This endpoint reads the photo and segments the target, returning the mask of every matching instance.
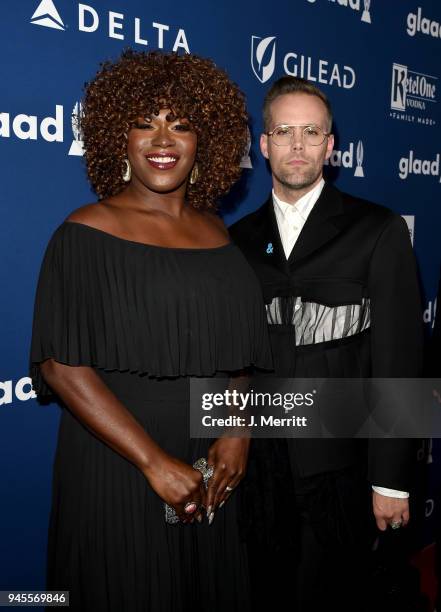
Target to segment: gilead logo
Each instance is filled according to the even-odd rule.
[[[356,80],[355,70],[347,65],[342,66],[324,59],[318,59],[291,51],[283,55],[283,69],[286,75],[304,78],[309,81],[336,86],[346,89],[350,89],[354,87]],[[270,36],[263,38],[252,34],[251,39],[251,67],[258,80],[263,83],[269,80],[273,74],[277,63],[281,60],[276,60],[276,36]]]
[[[272,75],[274,71],[275,65],[276,37],[274,36],[263,38],[253,35],[251,38],[251,65],[254,73],[261,83],[265,83]]]
[[[13,116],[6,112],[0,113],[0,136],[4,138],[10,138],[12,133],[18,138],[22,140],[36,140],[40,136],[48,142],[63,142],[63,105],[55,105],[55,116],[49,116],[39,119],[36,115],[20,114]]]
[[[11,380],[0,382],[0,405],[11,404],[16,399],[23,401],[36,398],[36,395],[32,388],[32,382],[30,377],[22,377],[15,383]]]

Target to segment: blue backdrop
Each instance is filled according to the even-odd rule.
[[[1,9],[0,31],[1,69],[0,145],[2,188],[0,279],[0,590],[44,588],[46,532],[50,503],[50,482],[59,413],[57,405],[40,406],[33,397],[27,367],[35,285],[43,253],[51,233],[73,208],[97,200],[87,185],[80,136],[71,115],[79,112],[83,83],[93,77],[101,60],[117,57],[123,48],[178,50],[211,57],[230,74],[246,94],[250,116],[251,150],[243,159],[244,175],[225,202],[224,214],[227,224],[262,205],[270,189],[270,175],[258,148],[263,96],[273,81],[285,73],[305,77],[322,87],[332,102],[335,116],[336,148],[326,172],[339,188],[385,205],[406,216],[418,260],[424,293],[424,319],[429,331],[433,323],[441,250],[439,237],[441,225],[441,122],[441,4],[435,0],[280,0],[270,3],[265,0],[197,0],[151,4],[140,0],[90,0],[83,4],[73,0],[28,0],[18,3],[6,2]],[[428,489],[427,520],[420,544],[429,542],[436,509]],[[431,467],[432,489],[436,484],[437,450],[435,445]]]

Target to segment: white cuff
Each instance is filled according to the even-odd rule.
[[[372,489],[379,494],[384,496],[397,498],[404,499],[409,497],[409,492],[402,491],[383,487],[377,486],[372,485]]]

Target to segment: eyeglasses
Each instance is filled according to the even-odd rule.
[[[295,128],[303,128],[303,140],[304,144],[315,146],[321,145],[330,134],[325,132],[319,127],[313,124],[309,125],[287,125],[283,124],[275,127],[271,132],[265,133],[271,137],[274,144],[278,146],[287,146],[291,144]]]

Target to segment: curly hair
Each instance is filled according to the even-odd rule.
[[[85,94],[80,124],[84,145],[88,176],[92,186],[100,199],[116,195],[124,188],[123,174],[128,132],[138,117],[148,117],[159,114],[160,108],[170,108],[173,118],[188,118],[198,138],[196,159],[199,171],[199,178],[196,184],[187,186],[187,200],[193,207],[202,209],[215,208],[219,197],[225,195],[240,175],[240,162],[247,143],[247,115],[244,96],[223,70],[218,68],[213,61],[191,54],[164,53],[155,51],[149,53],[126,50],[116,62],[103,62],[95,78],[85,85]]]

